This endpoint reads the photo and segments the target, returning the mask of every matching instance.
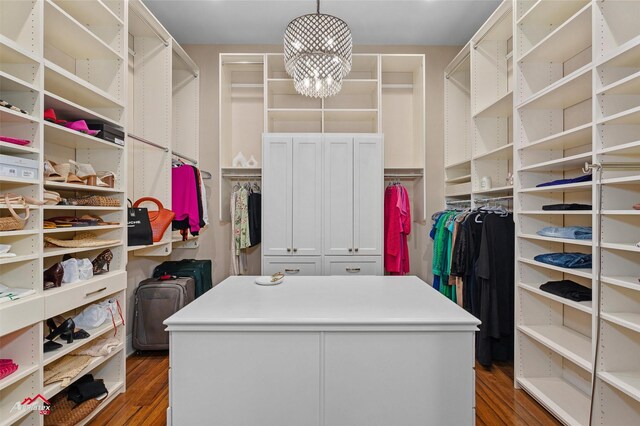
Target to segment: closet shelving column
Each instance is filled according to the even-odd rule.
[[[266,90],[265,84],[266,78],[265,64],[266,58],[264,54],[244,54],[226,53],[219,56],[219,142],[219,163],[220,167],[219,182],[220,199],[219,208],[219,220],[226,222],[230,222],[230,207],[229,203],[232,189],[235,182],[240,179],[252,179],[259,180],[261,175],[262,150],[261,146],[262,135],[265,131],[268,114],[265,104]],[[249,168],[233,167],[233,159],[240,152],[248,159],[252,156],[257,160],[257,166]],[[280,117],[279,112],[273,112],[272,118]],[[301,118],[294,114],[294,118]],[[284,125],[278,122],[277,126]]]
[[[600,329],[599,355],[597,359],[594,417],[594,424],[634,424],[640,417],[640,360],[637,356],[640,350],[640,249],[635,244],[640,241],[640,212],[631,207],[640,200],[640,169],[623,170],[604,169],[602,187],[603,206],[600,233],[602,238],[601,255],[601,314],[597,325]],[[620,1],[596,1],[593,6],[594,22],[594,57],[595,67],[593,79],[594,97],[598,100],[594,104],[594,149],[598,163],[640,162],[640,30],[637,25],[640,14],[640,3]]]
[[[425,95],[425,56],[421,54],[380,54],[379,77],[380,96],[379,107],[380,124],[378,131],[384,138],[384,174],[386,180],[401,180],[407,187],[411,201],[412,219],[423,224],[426,220],[426,200],[425,167],[426,162]]]
[[[172,105],[172,43],[171,36],[144,5],[140,0],[129,2],[128,48],[129,60],[128,78],[129,84],[129,104],[133,106],[129,111],[129,123],[127,143],[127,153],[129,165],[129,175],[128,198],[134,201],[142,197],[155,197],[167,208],[171,209]],[[168,256],[172,249],[172,232],[165,232],[162,240],[149,246],[134,246],[127,249],[136,256]]]
[[[581,176],[584,163],[593,161],[592,26],[593,3],[587,0],[559,1],[515,1],[515,34],[515,150],[516,289],[516,350],[515,385],[523,388],[565,424],[584,425],[588,423],[593,366],[595,318],[592,302],[575,302],[540,291],[540,285],[550,281],[568,279],[593,289],[597,295],[596,269],[574,269],[552,266],[533,260],[536,255],[554,252],[581,252],[596,255],[592,242],[539,236],[536,232],[546,226],[595,226],[593,211],[543,211],[543,205],[563,203],[593,204],[593,183],[589,182],[543,187],[535,185],[554,180]]]
[[[0,381],[0,424],[10,424],[21,419],[26,423],[39,423],[39,413],[10,413],[11,402],[23,400],[25,394],[42,388],[42,353],[41,344],[43,332],[42,323],[44,308],[44,298],[41,277],[42,263],[41,252],[42,242],[41,225],[42,209],[31,205],[31,217],[23,231],[0,231],[0,244],[9,244],[16,257],[0,259],[0,270],[3,286],[34,289],[36,294],[14,302],[0,304],[0,358],[11,358],[20,366],[16,372]],[[0,154],[36,160],[41,165],[42,139],[42,99],[43,81],[42,48],[42,2],[0,2],[0,98],[28,112],[24,115],[0,106],[0,135],[30,140],[31,144],[24,147],[0,141]],[[40,178],[24,179],[20,177],[0,177],[0,193],[14,193],[40,198],[42,191]],[[3,217],[10,215],[4,202],[0,200],[0,210]],[[20,215],[25,211],[17,209]]]
[[[508,200],[512,193],[512,186],[508,180],[509,173],[513,172],[513,30],[512,1],[504,1],[471,40],[471,123],[473,134],[471,170],[471,188],[475,205],[480,201],[499,197]]]
[[[445,71],[444,87],[445,99],[445,132],[444,136],[445,158],[445,200],[453,205],[470,205],[471,199],[471,144],[472,133],[471,124],[471,71],[470,44],[467,44],[447,67]]]
[[[173,156],[182,160],[186,163],[198,166],[199,158],[199,68],[176,41],[172,40],[172,137],[171,147]],[[182,241],[182,235],[177,231],[172,233],[172,248],[198,248],[198,237],[192,237],[187,241]]]

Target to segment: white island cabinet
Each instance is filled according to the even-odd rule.
[[[165,321],[170,333],[170,404],[167,415],[169,425],[272,426],[348,426],[473,425],[475,420],[474,336],[479,321],[416,277],[356,276],[287,277],[282,284],[271,287],[256,286],[253,277],[230,277]]]

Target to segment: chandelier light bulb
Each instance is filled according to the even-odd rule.
[[[340,92],[343,78],[351,71],[352,61],[352,38],[350,30],[346,23],[337,17],[320,13],[319,0],[317,0],[317,13],[301,16],[291,21],[286,29],[284,37],[284,58],[286,71],[293,78],[296,91],[302,95],[317,98],[324,98],[332,96]],[[312,78],[316,84],[311,84]]]

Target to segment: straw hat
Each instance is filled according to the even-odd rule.
[[[55,246],[67,248],[80,248],[95,247],[120,243],[120,240],[116,239],[99,239],[95,233],[88,232],[77,233],[71,240],[63,240],[55,238],[49,236],[45,236],[44,239],[46,242]]]

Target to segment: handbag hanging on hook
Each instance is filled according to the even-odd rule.
[[[174,212],[163,207],[162,203],[159,200],[152,197],[144,197],[137,200],[133,205],[134,208],[138,208],[143,202],[150,202],[156,204],[159,210],[148,210],[148,217],[151,225],[153,238],[153,242],[159,242],[162,238],[166,230],[171,224],[175,216]]]

